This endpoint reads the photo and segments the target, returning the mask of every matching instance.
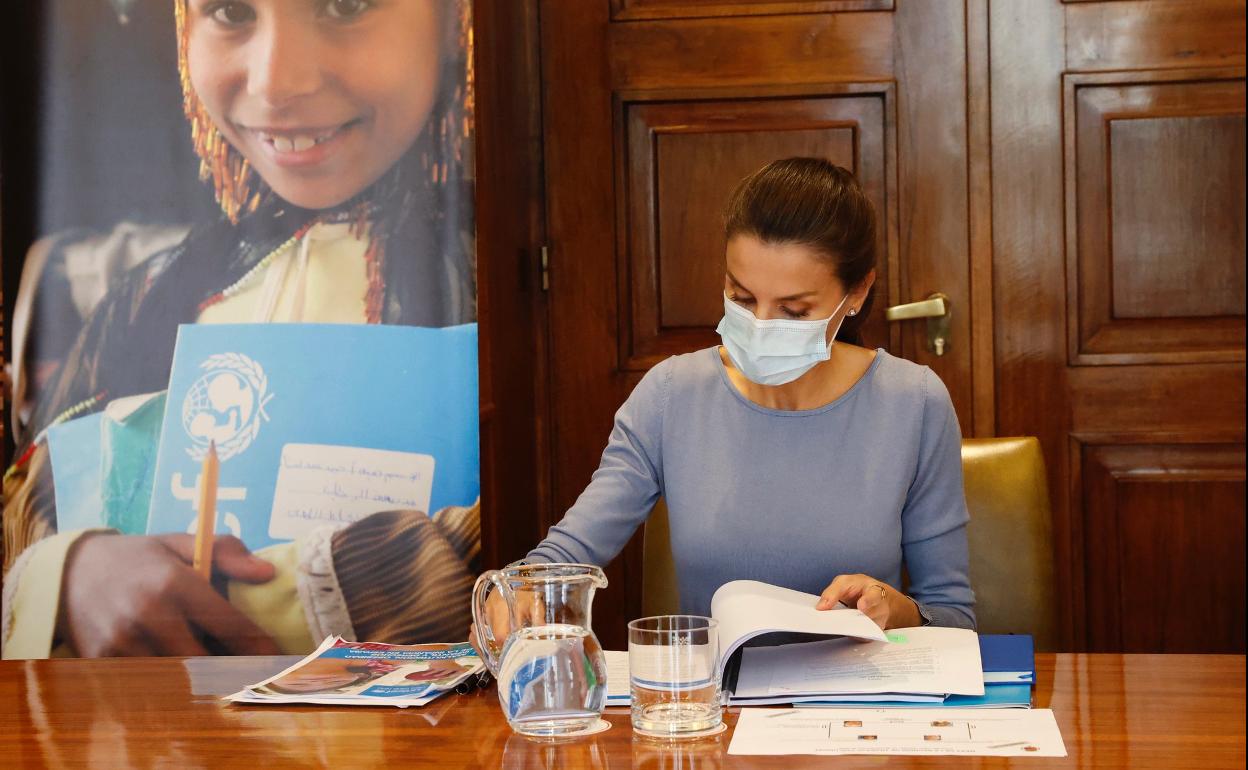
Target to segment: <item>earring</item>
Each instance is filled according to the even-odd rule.
[[[853,308],[852,308],[848,311],[847,315],[852,316],[856,316],[857,312],[857,309]]]

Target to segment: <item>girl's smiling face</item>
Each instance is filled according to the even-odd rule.
[[[321,209],[341,204],[376,181],[412,146],[428,119],[437,92],[445,13],[442,0],[189,0],[187,58],[193,88],[218,129],[280,197],[302,208]]]

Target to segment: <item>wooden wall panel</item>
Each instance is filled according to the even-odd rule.
[[[1242,69],[1068,75],[1065,79],[1066,230],[1070,361],[1075,365],[1244,360],[1244,78]]]
[[[1240,0],[1122,0],[1118,1],[992,0],[989,7],[991,109],[993,284],[998,434],[1037,434],[1045,450],[1053,501],[1059,587],[1070,647],[1143,651],[1243,649],[1243,583],[1231,572],[1243,570],[1244,322],[1242,296],[1243,225],[1244,3]],[[1228,598],[1218,602],[1209,593],[1188,608],[1156,607],[1156,591],[1174,591],[1184,574]],[[1178,627],[1193,620],[1201,632],[1179,640]]]
[[[1086,591],[1090,607],[1097,608],[1088,621],[1089,647],[1095,651],[1154,652],[1221,652],[1242,654],[1245,650],[1245,583],[1244,560],[1245,516],[1245,456],[1243,444],[1111,444],[1082,446],[1082,489],[1074,492],[1082,513]]]
[[[1245,316],[1245,175],[1245,117],[1241,115],[1204,115],[1143,119],[1115,119],[1110,122],[1111,223],[1112,313],[1114,319]],[[1242,81],[1239,90],[1239,106],[1243,104]]]
[[[893,0],[654,0],[612,0],[612,19],[618,20],[768,15],[779,14],[802,14],[846,11],[885,10],[893,8]]]
[[[618,90],[700,88],[723,88],[746,85],[767,86],[886,80],[893,77],[894,43],[891,12],[784,15],[735,18],[682,19],[609,24],[607,61],[613,87]]]
[[[621,356],[625,370],[643,372],[667,356],[716,344],[715,327],[724,311],[719,292],[723,278],[723,210],[733,187],[742,177],[773,159],[801,155],[823,156],[855,171],[880,213],[896,203],[889,196],[885,169],[896,163],[888,129],[891,87],[846,86],[844,95],[814,98],[690,101],[623,104],[628,141],[620,177],[626,181],[623,229],[626,234],[619,285],[628,287],[631,301],[625,301]],[[883,303],[878,303],[865,329],[876,340],[887,339],[890,332],[883,318]],[[880,255],[889,254],[888,243],[898,235],[881,226],[878,247]],[[887,260],[879,266],[877,286],[889,286]]]
[[[1068,71],[1123,70],[1232,65],[1244,63],[1245,14],[1243,0],[1131,0],[1127,2],[1089,2],[1070,4],[1065,7],[1065,54]],[[1052,0],[1029,0],[1047,6]]]
[[[528,94],[527,84],[537,79],[537,33],[536,0],[475,0],[474,15],[477,122],[475,156],[479,172],[476,187],[477,302],[480,340],[482,567],[496,567],[522,557],[542,535],[542,514],[549,504],[549,458],[544,442],[550,416],[545,408],[545,336],[543,299],[534,256],[542,240],[541,133],[538,106]]]

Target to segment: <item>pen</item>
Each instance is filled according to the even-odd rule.
[[[469,677],[455,687],[456,694],[466,694],[476,689],[480,689],[486,687],[492,682],[492,678],[488,671],[482,671],[473,676]]]
[[[213,440],[209,446],[201,467],[199,491],[197,502],[197,524],[193,555],[193,570],[206,579],[211,579],[212,563],[212,555],[216,522],[216,503],[219,474],[219,460]]]

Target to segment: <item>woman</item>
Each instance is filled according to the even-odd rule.
[[[204,180],[211,179],[224,216],[193,230],[183,243],[144,262],[115,285],[86,324],[54,385],[37,408],[32,431],[5,481],[5,653],[45,654],[58,643],[76,654],[202,654],[207,648],[256,653],[278,651],[267,631],[207,587],[188,578],[186,536],[101,536],[95,533],[56,533],[50,467],[42,432],[51,424],[101,408],[113,400],[166,388],[178,324],[277,321],[446,325],[472,321],[475,314],[465,153],[471,122],[467,64],[472,57],[467,0],[175,0],[184,106]],[[424,612],[415,604],[390,605],[367,579],[378,563],[403,563],[401,577],[458,596],[467,590],[466,562],[477,551],[476,506],[439,517],[440,529],[423,516],[373,516],[310,547],[283,551],[285,574],[298,573],[308,627],[285,651],[328,629],[403,641],[435,639],[467,626],[460,608]],[[222,578],[260,585],[273,580],[276,569],[226,537],[217,544],[214,567]]]
[[[820,595],[820,610],[843,602],[859,608],[885,629],[929,624],[974,627],[973,598],[967,575],[966,507],[962,489],[959,426],[947,391],[930,369],[860,345],[859,327],[869,308],[874,279],[876,224],[871,204],[849,172],[821,159],[795,158],[771,163],[744,180],[732,195],[726,218],[725,314],[718,328],[724,345],[670,358],[649,371],[619,411],[599,469],[573,507],[525,559],[530,562],[584,562],[605,565],[621,550],[661,495],[666,500],[682,612],[708,615],[713,591],[732,579],[754,579]],[[911,582],[903,593],[903,565]]]

